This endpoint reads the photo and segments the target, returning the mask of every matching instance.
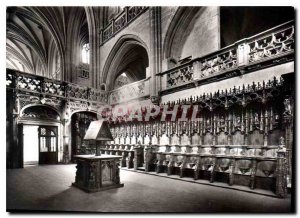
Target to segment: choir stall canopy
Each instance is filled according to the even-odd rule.
[[[84,140],[94,140],[96,145],[96,156],[100,156],[101,155],[100,148],[106,141],[113,141],[113,138],[110,130],[106,121],[102,119],[103,120],[99,120],[93,121],[91,122],[87,131],[85,135]]]

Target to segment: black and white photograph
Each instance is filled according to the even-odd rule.
[[[6,17],[6,47],[3,59],[6,58],[6,81],[2,83],[6,114],[6,138],[6,151],[2,166],[6,180],[4,190],[7,215],[19,213],[87,213],[112,214],[116,213],[209,214],[291,214],[296,212],[296,104],[296,66],[295,61],[296,7],[291,5],[281,6],[222,6],[221,0],[218,6],[211,5],[165,6],[140,4],[125,6],[111,5],[75,6],[26,6],[26,0],[22,6],[5,5]]]

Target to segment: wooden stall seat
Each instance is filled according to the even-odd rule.
[[[168,175],[176,174],[180,177],[192,176],[195,180],[200,179],[208,180],[212,183],[216,181],[226,183],[231,186],[234,185],[242,185],[247,186],[253,189],[256,187],[266,189],[270,187],[275,187],[275,183],[277,155],[278,146],[228,145],[165,145],[161,146],[154,146],[153,153],[155,157],[155,162],[154,162],[156,174],[164,172]],[[152,164],[154,163],[144,163],[147,164]]]
[[[207,180],[212,183],[216,181],[226,183],[231,186],[234,185],[240,185],[247,186],[252,189],[257,188],[264,189],[268,189],[276,187],[276,177],[278,157],[278,146],[274,145],[270,146],[254,145],[153,145],[149,146],[139,145],[129,145],[113,144],[104,146],[101,153],[108,154],[122,155],[121,163],[121,167],[133,168],[136,170],[143,168],[144,172],[154,171],[157,173],[167,173],[167,175],[177,175],[180,177],[191,177],[196,180],[201,179]]]

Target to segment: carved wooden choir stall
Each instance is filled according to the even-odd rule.
[[[199,109],[197,121],[190,119],[186,121],[172,120],[161,121],[159,114],[155,119],[145,122],[118,120],[111,121],[110,126],[114,140],[114,144],[104,146],[101,153],[122,155],[121,166],[147,172],[153,171],[169,175],[174,174],[180,177],[192,177],[196,180],[201,179],[209,180],[212,184],[215,181],[228,183],[229,186],[236,185],[248,186],[252,189],[264,189],[273,191],[279,197],[287,197],[287,185],[291,177],[291,150],[293,142],[292,121],[293,111],[292,76],[288,75],[279,80],[275,78],[266,82],[221,91],[176,102],[168,102],[169,109],[176,104],[183,105],[195,105]],[[140,145],[135,145],[140,141]]]
[[[104,120],[99,120],[97,121],[92,121],[88,129],[84,138],[86,140],[91,140],[95,141],[96,145],[96,155],[75,155],[74,158],[77,164],[76,168],[77,168],[76,174],[75,181],[72,185],[81,189],[87,192],[95,192],[108,189],[115,188],[123,187],[125,185],[120,183],[119,166],[119,162],[122,157],[115,155],[101,155],[100,148],[101,144],[104,144],[105,141],[112,141],[113,139],[110,131],[107,124]]]

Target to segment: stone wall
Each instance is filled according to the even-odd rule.
[[[175,36],[182,33],[181,29],[187,29],[186,33],[182,36],[180,36],[172,46],[175,50],[179,47],[180,58],[184,58],[188,56],[199,57],[217,50],[220,48],[219,17],[219,7],[199,7],[197,14],[192,14],[193,20],[189,23],[182,23],[175,35]],[[150,57],[149,51],[150,49],[150,41],[151,33],[149,16],[150,18],[150,11],[148,9],[120,32],[118,33],[106,42],[100,47],[100,67],[101,71],[98,77],[102,77],[103,72],[107,59],[113,48],[115,46],[119,39],[127,35],[132,35],[136,36],[147,46],[149,59]],[[161,26],[162,48],[162,53],[166,52],[163,50],[167,32],[169,30],[171,22],[172,22],[177,11],[178,7],[161,7]],[[164,66],[162,70],[167,70]]]
[[[220,49],[220,33],[219,18],[220,14],[219,11],[219,7],[204,7],[194,16],[195,22],[193,26],[189,27],[189,31],[187,31],[187,35],[183,42],[183,48],[180,56],[183,58],[190,56],[193,58],[202,56],[217,50]]]
[[[100,48],[100,66],[101,72],[98,73],[101,75],[104,66],[108,56],[110,53],[113,47],[119,39],[123,36],[128,34],[137,36],[145,43],[149,50],[150,45],[149,16],[149,10],[147,10],[126,27],[120,32],[103,44]]]

